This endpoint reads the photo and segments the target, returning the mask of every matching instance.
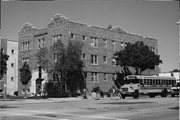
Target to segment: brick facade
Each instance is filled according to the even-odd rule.
[[[123,49],[123,44],[128,43],[128,42],[133,43],[137,41],[143,41],[147,45],[154,49],[154,53],[158,53],[157,40],[152,38],[142,37],[144,36],[135,35],[128,33],[119,27],[112,28],[110,29],[79,23],[71,21],[63,16],[61,15],[55,15],[51,20],[47,27],[43,29],[35,29],[32,25],[28,24],[24,24],[19,33],[19,67],[22,67],[22,59],[29,58],[30,69],[33,70],[37,68],[37,60],[35,55],[38,51],[39,40],[44,42],[45,47],[50,48],[53,44],[54,40],[53,39],[57,36],[66,46],[69,40],[78,40],[82,41],[83,45],[82,52],[85,58],[82,58],[85,64],[84,70],[88,72],[87,74],[86,83],[89,93],[95,86],[100,86],[100,89],[107,92],[113,84],[113,80],[112,79],[115,73],[122,68],[113,65],[113,55],[115,52]],[[92,54],[97,56],[96,66],[91,64],[92,58],[91,60]],[[92,76],[93,72],[98,74],[98,81],[94,82],[92,80]],[[22,46],[24,42],[28,42],[29,46],[28,50],[22,50]],[[104,80],[104,76],[107,76],[108,80]],[[18,86],[22,86],[20,81]],[[104,63],[105,58],[108,60]],[[91,39],[97,39],[94,41]],[[91,46],[95,44],[95,47]],[[20,89],[23,87],[19,87],[19,91]],[[155,72],[157,75],[156,71]]]

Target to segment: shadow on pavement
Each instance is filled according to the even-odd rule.
[[[155,103],[153,102],[109,102],[107,103],[98,103],[101,104],[109,104],[118,105],[131,104],[144,104]]]
[[[175,109],[176,110],[177,109],[178,111],[179,107],[180,106],[175,106],[177,107],[172,107],[168,109]]]
[[[0,107],[1,109],[14,108],[19,108],[16,106],[11,106],[5,105],[1,105]]]

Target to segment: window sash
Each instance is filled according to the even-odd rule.
[[[98,59],[97,55],[92,55],[91,53],[91,64],[93,65],[97,65],[98,63]]]

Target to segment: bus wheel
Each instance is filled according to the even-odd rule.
[[[125,95],[121,94],[123,95],[121,95],[122,99],[125,99]]]
[[[175,97],[175,95],[173,94],[171,94],[171,97]]]
[[[139,91],[137,90],[135,90],[133,94],[134,99],[135,98],[138,98],[139,96]]]
[[[167,97],[167,91],[168,90],[164,89],[161,94],[161,97]]]
[[[150,98],[154,98],[156,96],[154,94],[150,93],[148,94]]]

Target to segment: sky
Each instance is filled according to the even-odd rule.
[[[164,62],[160,66],[161,72],[168,72],[174,69],[179,69],[179,37],[178,39],[179,32],[177,22],[179,18],[179,3],[176,1],[164,2],[150,1],[152,2],[144,1],[138,1],[104,0],[60,0],[58,1],[38,2],[36,1],[17,1],[1,2],[1,37],[4,37],[8,39],[18,41],[18,33],[21,27],[24,23],[28,22],[32,24],[37,28],[45,28],[50,21],[53,16],[58,13],[63,15],[70,20],[82,23],[86,23],[90,25],[94,25],[104,27],[106,28],[109,25],[122,27],[126,31],[133,34],[154,38],[158,40],[158,54],[160,55],[160,59]]]

